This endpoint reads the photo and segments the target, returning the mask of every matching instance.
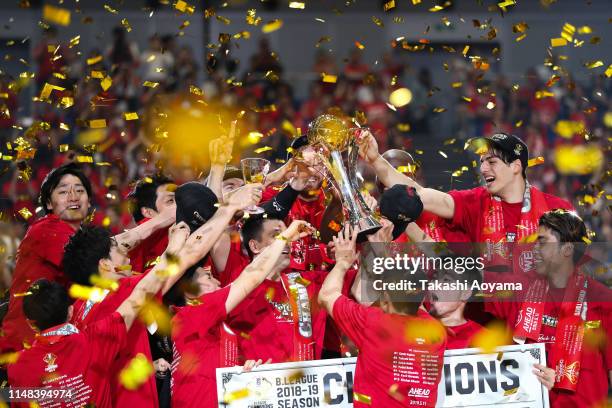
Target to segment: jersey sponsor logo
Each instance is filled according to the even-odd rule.
[[[49,372],[49,373],[53,372],[58,368],[58,364],[55,364],[57,357],[54,353],[48,353],[43,357],[43,361],[48,365],[45,368],[45,372]]]
[[[409,397],[424,398],[428,398],[432,390],[428,389],[420,388],[413,388],[415,387],[409,389],[408,395]]]

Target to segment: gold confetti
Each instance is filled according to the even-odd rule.
[[[125,120],[128,121],[135,120],[139,119],[137,112],[125,112],[123,115]]]
[[[408,104],[412,101],[412,97],[413,97],[412,93],[409,89],[405,88],[399,88],[391,93],[389,97],[389,103],[393,106],[398,108],[404,106]]]
[[[259,148],[254,150],[255,153],[258,154],[268,151],[273,150],[272,147],[266,146]]]
[[[90,276],[90,283],[96,287],[103,289],[107,289],[112,291],[116,291],[119,287],[119,283],[117,281],[100,276],[100,275],[95,274]]]
[[[464,96],[462,96],[462,99],[466,101],[467,102],[471,102],[472,100],[472,98]]]
[[[400,173],[407,174],[413,174],[416,170],[416,165],[410,164],[403,166],[398,166],[397,169]]]
[[[441,107],[437,107],[433,109],[433,112],[436,113],[441,113],[446,111],[448,109]]]
[[[244,388],[238,390],[226,393],[223,398],[225,404],[230,404],[238,400],[243,399],[249,396],[250,392],[249,392],[248,388]]]
[[[87,65],[93,65],[101,61],[103,57],[100,55],[97,56],[86,59]]]
[[[143,84],[143,86],[155,89],[159,84],[158,82],[146,81]]]
[[[515,5],[516,3],[516,1],[514,0],[506,0],[497,4],[498,6],[499,7],[503,9],[509,6]]]
[[[526,39],[527,34],[525,34],[527,33],[523,34],[516,38],[515,41],[518,42],[522,41],[525,37]]]
[[[384,2],[383,9],[385,12],[392,9],[396,7],[395,2],[394,0],[390,0],[385,3]]]
[[[468,50],[469,52],[470,46],[468,45],[466,45],[463,50],[462,53],[465,56],[463,57],[467,56]]]
[[[335,75],[327,74],[323,73],[322,76],[322,81],[326,83],[336,83],[337,81],[337,76]]]
[[[104,8],[105,10],[112,14],[118,14],[118,11],[110,6],[106,4],[105,3]]]
[[[495,103],[491,101],[489,101],[486,106],[487,109],[492,110],[494,107],[495,109]]]
[[[298,9],[304,9],[305,7],[305,3],[303,2],[297,1],[293,1],[289,3],[289,8]]]
[[[355,43],[354,43],[357,48],[361,50],[365,49],[365,46],[361,43],[359,41],[355,41]]]
[[[561,36],[563,38],[569,42],[573,42],[573,36],[576,30],[574,26],[569,23],[565,23],[562,29]]]
[[[72,284],[69,289],[69,296],[75,299],[79,299],[92,302],[97,303],[103,300],[106,295],[105,291],[101,288],[97,287],[87,286],[76,284]]]
[[[152,364],[145,355],[139,353],[139,354],[130,361],[119,373],[119,381],[127,390],[136,390],[148,381],[148,380],[154,373],[154,368]]]
[[[596,68],[604,65],[603,61],[599,60],[593,60],[595,61],[590,61],[585,63],[584,66],[590,69]]]
[[[113,82],[112,79],[108,75],[101,80],[100,85],[103,90],[103,91],[107,91],[109,89]]]
[[[357,392],[353,392],[353,396],[355,401],[365,404],[371,405],[372,401],[370,396],[363,394],[361,394]]]
[[[132,29],[130,24],[127,18],[123,18],[121,21],[121,23],[124,28],[128,33],[131,32]]]
[[[157,324],[157,329],[161,335],[169,335],[171,331],[171,316],[167,308],[153,299],[147,299],[139,311],[138,317],[147,327],[153,324]]]
[[[606,70],[605,72],[605,76],[609,78],[610,77],[612,77],[612,64],[610,64]]]
[[[528,160],[528,167],[531,167],[539,165],[544,163],[545,162],[544,157],[540,156],[533,158]]]
[[[46,4],[43,7],[43,20],[56,24],[64,26],[68,26],[70,24],[71,16],[71,12],[67,9],[57,7]]]
[[[66,89],[65,88],[47,83],[46,82],[39,96],[40,101],[44,101],[48,100],[53,90],[63,91]]]
[[[178,0],[174,5],[175,9],[184,13],[193,14],[195,10],[194,6],[182,0]]]
[[[380,27],[384,27],[384,23],[383,22],[380,18],[373,16],[372,15],[372,20],[374,23],[375,24]]]
[[[18,360],[20,352],[12,352],[8,353],[0,354],[0,365],[13,364]]]
[[[33,215],[28,208],[24,207],[17,211],[20,216],[25,220],[27,220],[33,216]]]
[[[267,23],[262,26],[262,32],[265,33],[270,33],[279,30],[283,25],[283,21],[280,19],[275,19]]]
[[[60,105],[65,109],[66,109],[74,105],[74,101],[73,97],[67,96],[61,98]]]
[[[80,35],[77,35],[69,40],[69,48],[73,48],[74,47],[80,43]]]
[[[106,123],[106,119],[93,119],[95,120],[90,120],[88,123],[89,127],[93,129],[101,128],[105,128],[107,126]]]
[[[90,156],[80,155],[76,157],[76,161],[80,163],[93,163],[93,158]]]
[[[59,152],[67,152],[69,149],[69,145],[67,144],[62,144],[60,145],[59,146]]]
[[[552,47],[555,47],[566,46],[568,41],[563,38],[552,38],[550,41]]]
[[[444,152],[440,150],[437,152],[446,159],[448,158],[447,154]]]

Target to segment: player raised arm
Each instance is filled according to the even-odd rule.
[[[448,194],[435,189],[423,187],[411,178],[393,168],[389,162],[382,157],[378,150],[378,145],[375,138],[369,130],[363,129],[357,140],[359,147],[359,153],[362,159],[368,163],[373,167],[378,178],[386,187],[390,187],[396,184],[401,184],[414,187],[421,198],[425,210],[435,214],[443,218],[450,219],[454,216],[455,207],[453,198]]]
[[[297,220],[292,222],[288,228],[277,236],[273,243],[264,249],[245,269],[235,281],[231,285],[230,290],[225,305],[228,314],[257,287],[260,285],[271,272],[285,249],[291,242],[310,235],[314,232],[314,228],[307,222],[301,220]]]

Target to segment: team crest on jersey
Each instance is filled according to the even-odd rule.
[[[45,368],[45,372],[49,372],[49,373],[53,372],[58,368],[58,364],[55,364],[57,357],[54,353],[48,353],[43,357],[43,361],[48,365]]]

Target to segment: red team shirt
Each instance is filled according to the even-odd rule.
[[[437,389],[442,369],[444,350],[446,346],[446,339],[443,326],[422,309],[418,310],[417,316],[410,316],[384,313],[380,308],[363,306],[341,295],[335,302],[333,308],[333,317],[338,326],[343,330],[359,349],[353,389],[355,395],[353,404],[355,408],[378,407],[435,406],[437,395]],[[414,333],[408,334],[407,330],[411,327],[415,328]]]
[[[239,347],[245,360],[250,359],[272,359],[272,363],[278,363],[291,361],[293,353],[293,319],[288,297],[281,281],[266,280],[254,290],[230,315],[228,323],[235,332],[240,334],[239,339]],[[306,287],[309,295],[313,331],[314,353],[315,359],[319,359],[324,345],[326,321],[327,315],[324,309],[320,308],[317,302],[317,295],[325,278],[325,273],[313,271],[301,272],[301,276],[310,282]]]
[[[481,325],[471,320],[467,320],[466,323],[456,326],[446,326],[447,338],[447,349],[460,349],[473,347],[473,343],[472,343],[474,336],[484,329]]]
[[[178,407],[217,407],[216,368],[221,367],[220,352],[220,335],[221,325],[227,316],[225,304],[231,287],[227,286],[214,292],[204,295],[200,298],[201,304],[197,306],[188,306],[177,308],[177,312],[172,321],[172,339],[174,343],[172,370],[172,405]]]
[[[551,407],[580,407],[589,408],[605,405],[608,391],[608,370],[612,369],[612,342],[603,343],[596,340],[598,335],[595,329],[586,329],[583,343],[580,364],[579,379],[575,393],[553,390],[549,394]],[[586,322],[599,326],[598,330],[608,339],[612,339],[612,310],[609,303],[600,301],[602,299],[610,299],[610,290],[596,281],[587,277],[588,282]],[[556,328],[544,323],[544,316],[558,318],[564,297],[565,289],[554,288],[550,287],[544,309],[543,322],[538,342],[545,343],[547,358],[551,356],[552,345],[555,341]],[[485,302],[485,309],[496,317],[505,320],[509,328],[513,329],[521,306],[521,302],[511,301]],[[508,281],[522,283],[524,290],[529,286],[529,274],[518,275],[513,274],[511,278],[507,277]],[[497,273],[485,272],[485,281],[498,281]],[[588,296],[592,296],[600,302],[588,302]],[[528,339],[528,343],[533,342]]]
[[[122,386],[118,380],[119,373],[131,360],[139,354],[145,355],[148,360],[152,360],[146,325],[136,318],[128,332],[128,341],[114,361],[109,372],[112,390],[113,406],[134,408],[147,407],[157,408],[159,406],[155,378],[152,374],[145,383],[135,390],[128,390]],[[130,295],[136,285],[145,275],[144,274],[120,279],[117,291],[108,293],[106,297],[100,302],[95,304],[78,300],[74,303],[73,322],[78,328],[85,328],[113,313]]]
[[[139,272],[143,272],[151,266],[151,262],[155,260],[164,252],[168,244],[168,228],[163,228],[154,232],[129,253],[130,263],[133,271]],[[150,218],[145,218],[138,222],[138,225],[151,221]]]
[[[472,189],[466,190],[454,190],[449,192],[454,201],[455,211],[451,224],[459,227],[467,234],[470,242],[484,242],[483,235],[484,210],[483,206],[489,194],[484,186]],[[503,213],[504,223],[504,231],[511,233],[517,233],[517,226],[520,222],[522,202],[516,203],[508,203],[501,201]],[[573,210],[572,205],[566,201],[557,197],[544,193],[544,197],[548,207],[547,209],[534,209],[538,212],[537,217],[541,216],[546,210],[561,208],[569,210]]]
[[[50,328],[42,332],[31,348],[20,352],[17,362],[8,366],[8,378],[12,387],[49,387],[73,390],[74,399],[69,401],[40,400],[39,407],[76,408],[92,403],[98,408],[109,408],[121,405],[113,405],[111,399],[110,377],[109,368],[119,352],[126,343],[126,327],[121,315],[115,312],[103,319],[99,320],[80,331],[71,325],[65,324]],[[29,403],[15,403],[10,406],[29,408]],[[60,328],[64,329],[62,334],[52,334]]]
[[[23,349],[23,341],[31,344],[34,338],[34,333],[27,323],[22,309],[23,297],[14,295],[24,293],[34,281],[44,278],[49,280],[67,284],[67,280],[62,271],[61,265],[64,252],[64,246],[75,231],[71,225],[61,220],[56,215],[48,215],[32,223],[19,247],[16,258],[16,264],[10,289],[10,299],[8,312],[3,322],[2,329],[4,334],[0,346],[1,351],[13,350],[17,351]]]

